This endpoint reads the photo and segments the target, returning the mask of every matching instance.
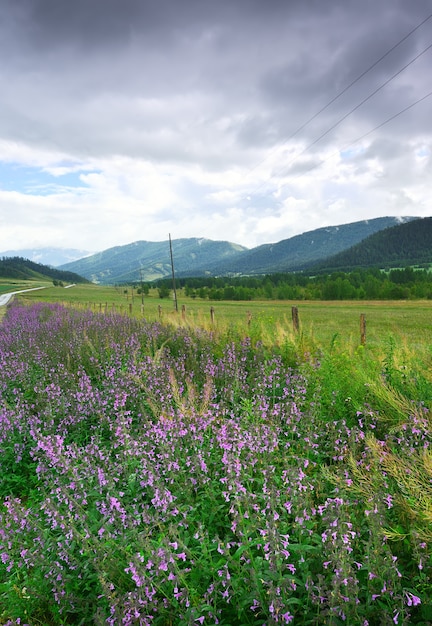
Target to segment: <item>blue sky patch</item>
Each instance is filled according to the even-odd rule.
[[[19,193],[34,195],[49,195],[60,192],[66,188],[76,188],[86,187],[85,183],[80,179],[81,172],[70,172],[59,176],[55,176],[40,168],[24,166],[17,164],[0,162],[0,190],[7,191],[15,191]]]

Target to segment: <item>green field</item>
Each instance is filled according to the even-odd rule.
[[[366,315],[367,345],[371,348],[386,345],[390,337],[398,338],[413,350],[420,349],[432,344],[432,300],[370,301],[302,301],[298,302],[286,301],[217,302],[187,299],[179,289],[178,294],[178,313],[176,313],[172,299],[159,299],[156,289],[143,298],[132,289],[90,285],[79,285],[67,289],[50,286],[46,289],[17,296],[28,302],[40,301],[61,303],[70,306],[86,307],[99,312],[119,312],[136,317],[144,317],[149,320],[163,319],[175,324],[186,324],[211,328],[211,307],[214,311],[214,326],[220,330],[233,326],[246,330],[257,336],[261,334],[270,341],[278,341],[292,332],[292,306],[298,307],[301,335],[307,340],[325,347],[335,342],[354,348],[360,343],[360,314]],[[22,282],[18,289],[26,288]]]

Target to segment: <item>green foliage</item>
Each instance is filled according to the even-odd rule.
[[[149,323],[118,316],[69,311],[59,306],[12,307],[0,330],[2,405],[0,543],[0,623],[56,626],[62,624],[196,624],[253,625],[294,623],[303,624],[425,624],[431,615],[432,492],[430,352],[412,352],[397,339],[388,339],[383,357],[366,347],[350,348],[337,333],[325,346],[313,347],[302,334],[280,342],[276,322],[267,315],[265,326],[270,340],[259,335],[259,325],[252,320],[248,336],[231,326],[225,334]]]
[[[164,298],[168,298],[170,295],[170,288],[165,285],[161,285],[158,289],[159,298],[163,299]]]
[[[72,283],[86,283],[90,281],[72,272],[58,270],[20,257],[4,257],[0,259],[0,276],[4,278],[11,278],[23,280],[30,279],[54,279],[58,284],[62,281]]]
[[[184,288],[186,295],[195,298],[224,301],[279,300],[283,299],[300,300],[400,300],[432,297],[432,273],[426,269],[415,270],[411,267],[392,270],[388,273],[374,268],[357,270],[350,272],[336,272],[311,276],[299,273],[291,274],[275,274],[251,278],[247,277],[224,277],[188,278],[178,279],[178,286]],[[165,280],[154,283],[160,289],[169,290],[170,281]]]
[[[432,239],[432,217],[414,220],[385,229],[373,234],[354,246],[315,265],[315,269],[329,271],[339,268],[343,269],[357,267],[367,267],[376,266],[389,268],[397,266],[409,265],[430,264],[432,260],[430,243]],[[402,283],[410,282],[413,278],[412,271],[406,270],[400,277]]]

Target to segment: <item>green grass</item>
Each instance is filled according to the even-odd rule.
[[[355,349],[360,343],[360,314],[366,314],[367,342],[368,348],[381,349],[387,345],[391,337],[397,338],[413,350],[432,346],[431,320],[432,314],[432,301],[427,300],[405,301],[340,301],[336,302],[308,301],[295,302],[289,301],[214,302],[188,298],[183,295],[182,290],[178,291],[178,313],[175,312],[173,300],[159,298],[156,290],[151,290],[149,295],[143,298],[131,288],[89,285],[78,285],[67,289],[51,286],[43,290],[23,294],[18,298],[30,301],[57,302],[70,306],[84,307],[103,312],[113,310],[137,317],[144,317],[149,320],[159,319],[160,313],[164,320],[176,324],[211,327],[210,309],[214,308],[214,326],[222,331],[231,326],[259,335],[263,334],[270,341],[279,341],[292,332],[292,306],[298,306],[301,335],[309,342],[327,347],[335,342]],[[35,282],[18,281],[13,284],[0,281],[0,292],[35,287]],[[181,314],[184,305],[186,314]]]
[[[8,279],[0,278],[0,294],[7,293],[13,291],[17,291],[23,289],[29,289],[40,286],[49,286],[51,283],[44,281],[33,281],[14,279]]]

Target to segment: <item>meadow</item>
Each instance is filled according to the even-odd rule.
[[[124,290],[98,291],[85,286],[65,290],[53,288],[16,297],[0,325],[0,622],[3,626],[79,624],[169,625],[378,624],[432,624],[432,456],[431,449],[432,361],[431,302],[299,303],[300,333],[292,331],[291,303],[218,303],[211,323],[208,303],[186,300],[186,315],[173,313],[173,303],[150,296],[143,301]],[[359,313],[367,314],[367,342],[363,347],[359,340]]]
[[[324,348],[336,341],[356,348],[360,337],[359,322],[361,313],[366,316],[368,345],[381,353],[391,335],[415,349],[430,345],[431,338],[432,300],[366,301],[285,301],[215,302],[185,297],[183,290],[178,290],[178,309],[176,313],[172,298],[160,299],[155,288],[151,290],[149,295],[141,296],[136,289],[110,286],[78,285],[68,289],[54,287],[49,283],[46,289],[20,295],[19,300],[23,302],[49,302],[97,312],[116,313],[150,321],[162,321],[171,325],[226,332],[234,327],[240,332],[244,329],[249,333],[272,344],[283,341],[292,328],[291,311],[294,304],[299,311],[302,336]],[[210,308],[214,308],[214,318],[211,322]],[[185,315],[181,314],[184,305]]]

